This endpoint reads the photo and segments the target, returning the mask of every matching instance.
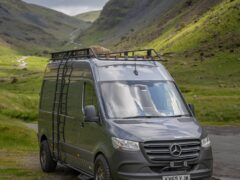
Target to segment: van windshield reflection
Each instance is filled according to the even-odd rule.
[[[103,82],[100,84],[105,111],[106,111],[108,118],[113,119],[149,118],[168,117],[175,117],[190,116],[185,104],[176,87],[174,83],[169,81],[117,81],[111,82]]]

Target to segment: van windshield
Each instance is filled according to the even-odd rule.
[[[104,82],[100,83],[102,96],[105,110],[109,119],[122,119],[141,118],[170,117],[186,116],[190,116],[185,104],[176,87],[174,83],[169,81],[122,81],[116,82]]]

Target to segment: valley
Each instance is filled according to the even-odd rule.
[[[77,29],[82,31],[88,28],[91,23],[83,21],[77,19],[56,11],[32,4],[28,4],[20,0],[1,0],[0,5],[0,39],[13,48],[20,52],[24,53],[39,54],[37,55],[45,54],[52,50],[59,50],[65,45],[69,38],[69,34],[73,31]]]
[[[0,132],[0,179],[34,178],[38,177],[50,179],[63,177],[68,178],[76,177],[76,172],[60,167],[57,174],[43,175],[39,169],[38,158],[38,147],[36,135],[33,129],[27,127],[26,123],[36,123],[38,116],[39,93],[41,88],[43,74],[49,58],[49,52],[98,45],[104,46],[113,50],[118,50],[142,48],[154,48],[160,53],[164,60],[163,64],[168,68],[184,95],[188,103],[194,104],[196,109],[196,115],[201,124],[208,127],[217,126],[222,128],[236,126],[240,126],[240,25],[240,0],[181,0],[144,0],[140,2],[136,0],[110,0],[101,12],[90,13],[76,17],[71,17],[58,12],[34,5],[30,5],[17,0],[1,0],[0,5]],[[214,131],[211,136],[215,138],[222,138]],[[31,159],[31,164],[25,163]],[[224,141],[229,141],[226,136]],[[21,161],[18,157],[24,157]]]
[[[97,11],[92,11],[80,14],[75,16],[77,19],[87,22],[91,22],[92,23],[98,19],[100,15],[101,11],[99,10]]]

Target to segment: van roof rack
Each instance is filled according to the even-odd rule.
[[[96,54],[92,48],[84,48],[86,49],[73,50],[60,52],[52,53],[51,55],[51,59],[52,61],[56,61],[66,59],[84,59],[89,58],[87,59],[94,58],[95,58],[99,60],[104,60],[104,61],[108,60],[123,61],[162,61],[161,56],[153,49],[146,49],[138,50],[124,51],[112,52],[100,54]]]
[[[98,54],[98,59],[103,60],[108,60],[125,61],[160,61],[162,60],[160,55],[153,49],[143,49],[139,50],[135,50],[125,51],[113,52],[102,54]]]
[[[65,59],[69,59],[76,58],[80,59],[91,58],[96,58],[96,55],[94,51],[92,51],[94,50],[90,48],[86,48],[84,49],[74,50],[66,51],[51,53],[51,60],[54,61]]]

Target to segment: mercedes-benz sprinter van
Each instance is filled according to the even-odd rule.
[[[57,163],[61,163],[80,172],[84,178],[93,178],[97,180],[129,180],[150,179],[175,180],[208,179],[212,176],[212,164],[213,160],[210,139],[194,116],[194,107],[186,103],[174,80],[162,64],[159,55],[152,49],[136,51],[130,51],[102,54],[95,54],[91,48],[57,53],[53,53],[51,60],[46,69],[41,92],[39,118],[39,128],[38,133],[40,148],[40,159],[42,170],[47,173],[55,170]]]

